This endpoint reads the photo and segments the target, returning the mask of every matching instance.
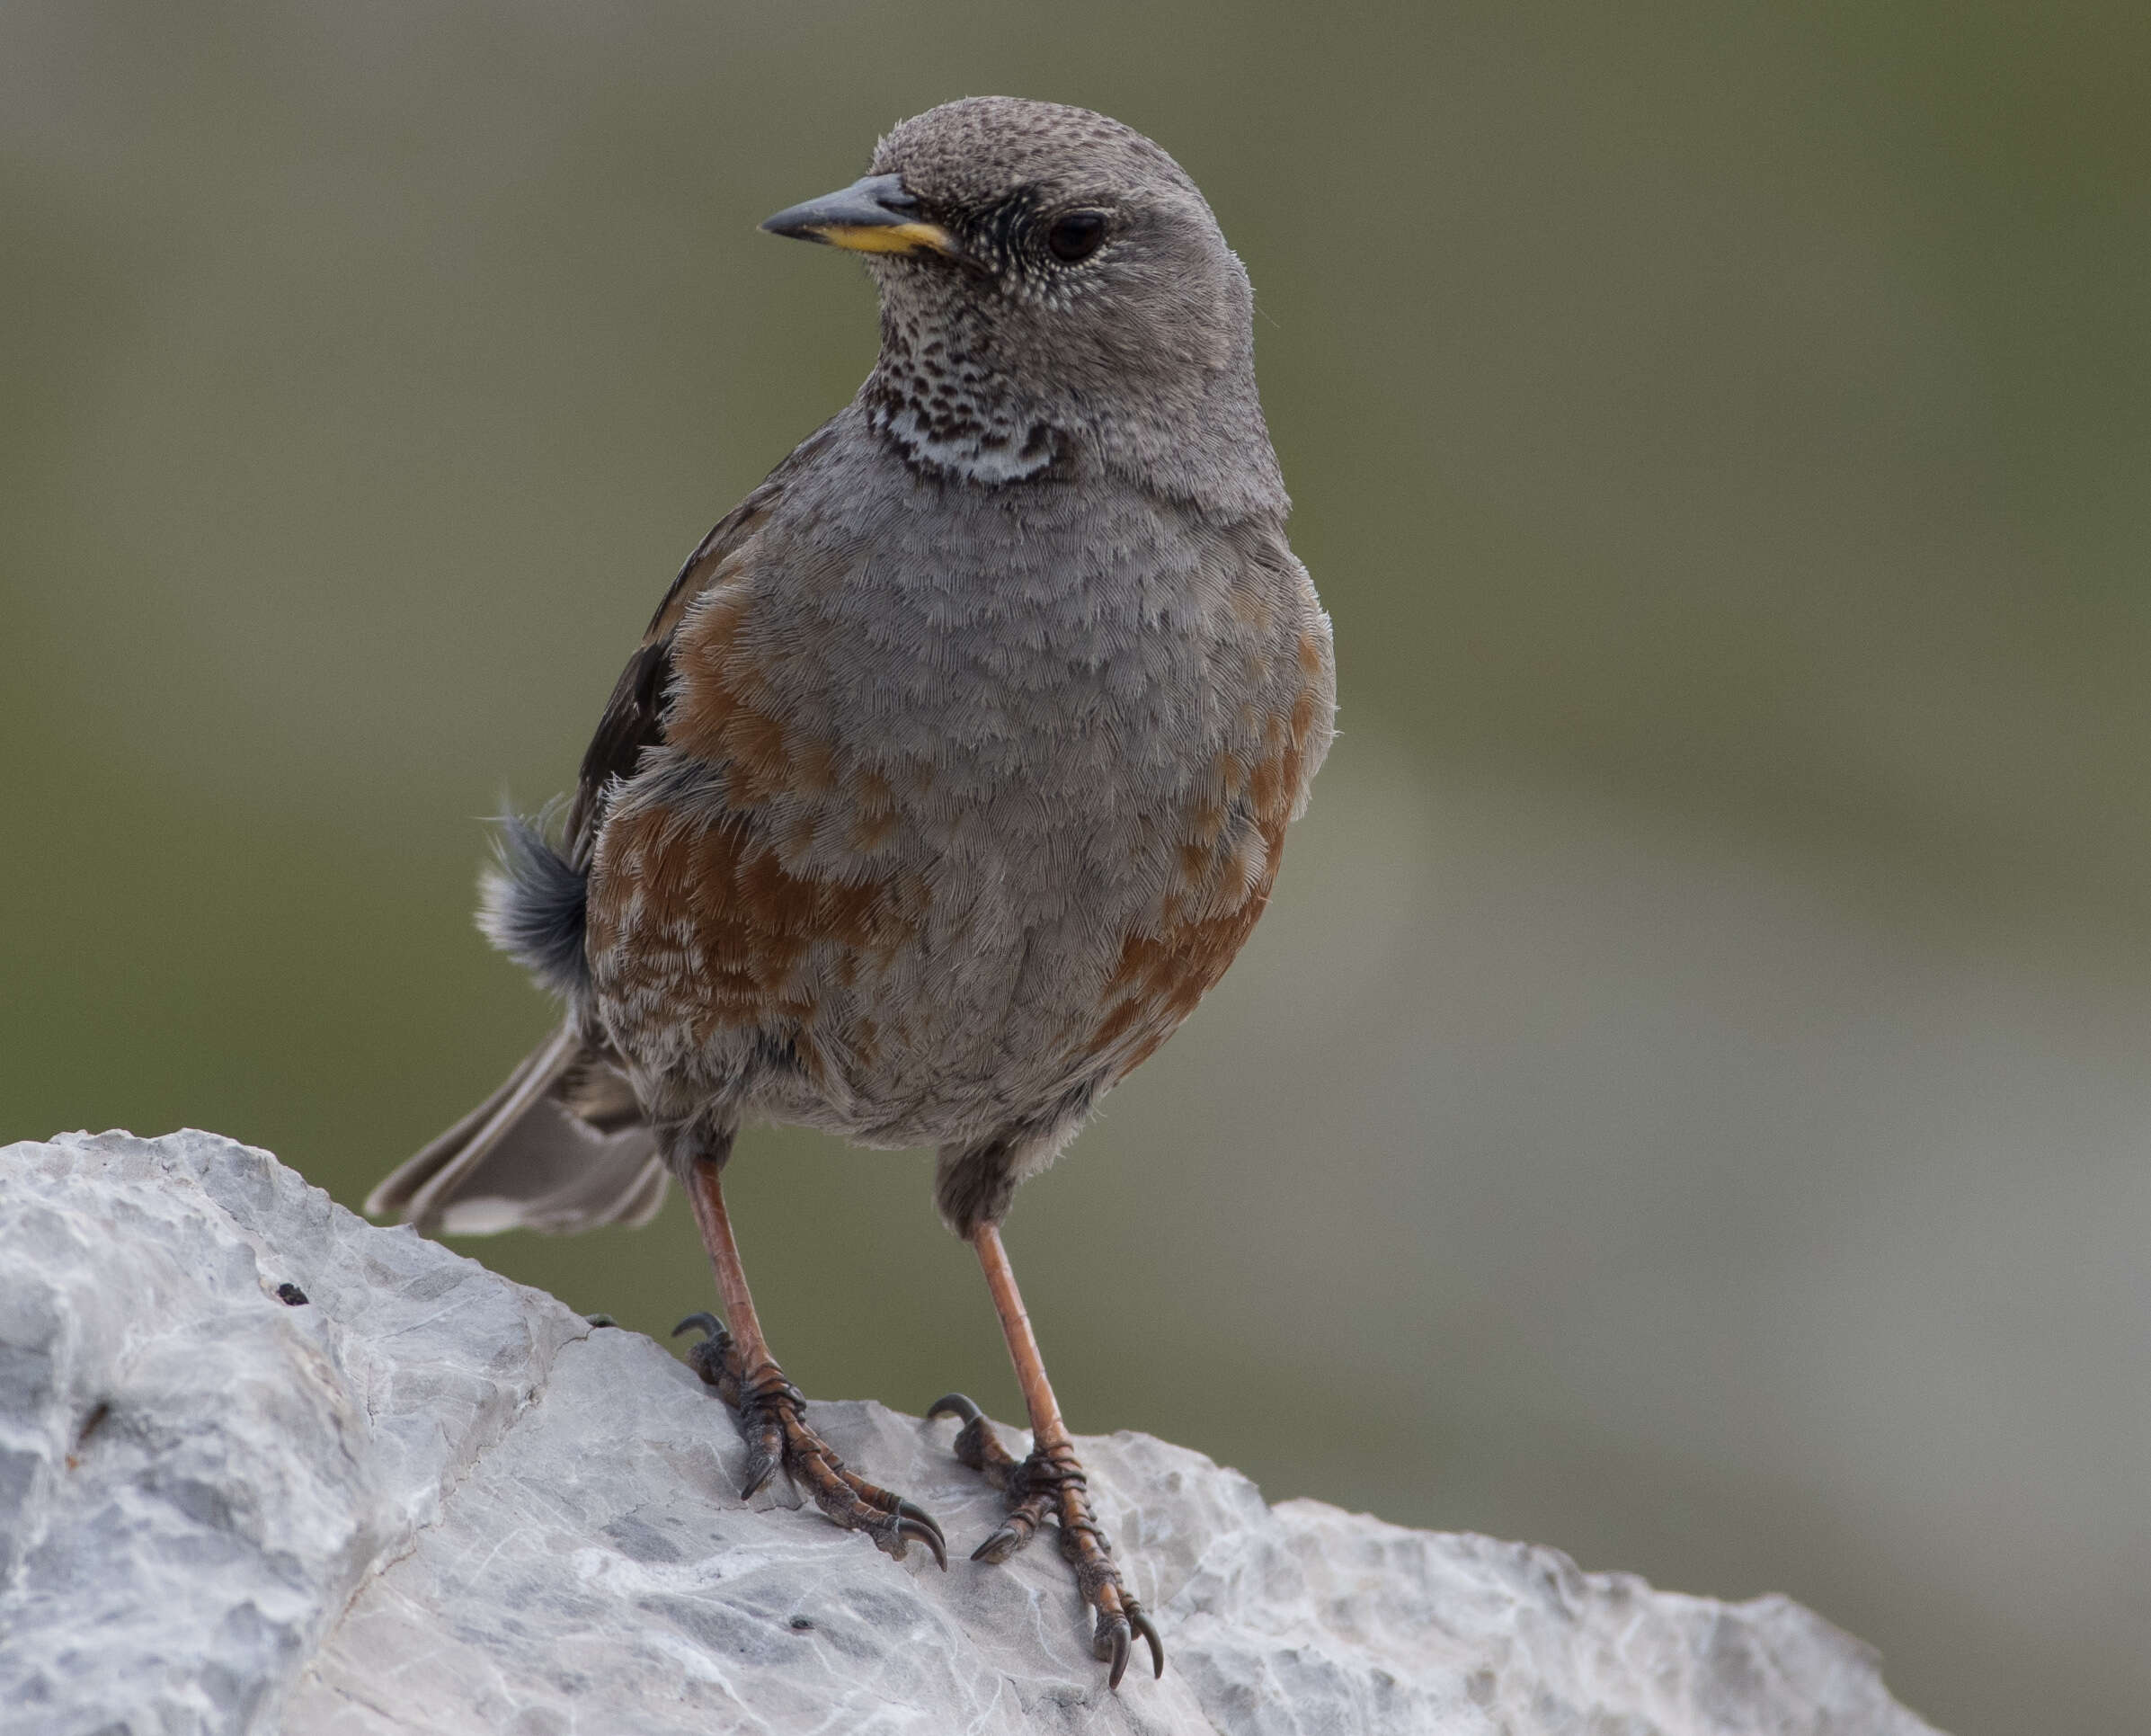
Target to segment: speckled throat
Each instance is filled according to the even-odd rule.
[[[1049,469],[1062,452],[1062,434],[1044,407],[984,363],[956,352],[946,335],[913,332],[900,319],[884,318],[881,357],[860,394],[870,428],[894,445],[912,466],[990,485],[1021,480]]]

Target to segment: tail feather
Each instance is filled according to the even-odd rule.
[[[610,1093],[602,1093],[609,1113],[587,1118],[572,1106],[573,1096],[591,1097],[585,1082],[596,1063],[572,1028],[564,1028],[523,1061],[493,1095],[385,1179],[365,1202],[366,1211],[450,1233],[483,1234],[515,1228],[564,1233],[608,1224],[640,1224],[653,1216],[663,1198],[666,1171],[649,1126],[618,1112]]]

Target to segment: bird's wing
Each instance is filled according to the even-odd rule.
[[[566,833],[567,856],[575,868],[588,869],[603,812],[605,791],[613,779],[633,777],[644,750],[661,740],[662,718],[671,675],[675,630],[692,602],[717,578],[769,518],[792,478],[829,444],[834,423],[811,435],[710,531],[687,560],[653,616],[640,645],[622,672],[582,760]]]

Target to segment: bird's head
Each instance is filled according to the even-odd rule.
[[[867,174],[848,188],[776,214],[763,227],[861,253],[877,281],[883,310],[883,358],[863,392],[870,415],[917,460],[988,485],[1047,474],[1087,447],[1114,469],[1133,465],[1164,481],[1217,468],[1213,446],[1275,474],[1252,385],[1251,288],[1201,192],[1165,150],[1125,125],[1083,109],[1002,97],[952,102],[902,123],[879,143]]]

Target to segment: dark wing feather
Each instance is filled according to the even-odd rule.
[[[588,869],[603,814],[605,791],[613,779],[633,777],[644,750],[660,742],[672,667],[673,637],[685,612],[730,556],[765,523],[791,478],[829,443],[834,423],[825,425],[799,445],[762,483],[714,528],[687,560],[653,616],[640,645],[623,670],[582,760],[565,836],[569,859],[579,868]]]

